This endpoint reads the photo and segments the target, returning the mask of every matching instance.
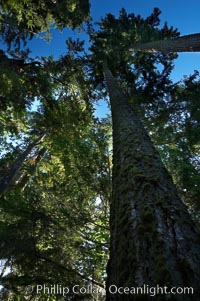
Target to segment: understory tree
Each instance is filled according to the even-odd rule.
[[[72,288],[75,283],[81,287],[89,283],[103,287],[108,250],[108,213],[110,166],[108,144],[109,140],[108,121],[99,122],[93,115],[93,109],[88,100],[87,90],[88,84],[81,71],[78,60],[66,56],[57,62],[50,61],[40,65],[35,73],[35,87],[44,88],[44,94],[39,92],[37,98],[39,109],[30,110],[26,101],[17,109],[12,101],[3,109],[1,118],[3,127],[1,134],[3,154],[1,158],[1,228],[0,232],[1,242],[1,248],[0,255],[4,265],[1,275],[1,285],[3,285],[2,298],[10,300],[24,300],[29,299],[40,300],[45,297],[44,292],[37,294],[36,286],[41,284],[52,285],[57,283],[71,290],[67,297],[76,300],[81,296],[72,295]],[[30,93],[28,85],[23,92]],[[48,73],[48,82],[44,81]],[[62,300],[62,294],[56,296]],[[9,98],[9,90],[5,96]],[[28,286],[32,288],[27,291]],[[42,78],[39,84],[40,75]]]
[[[18,38],[22,25],[20,21],[16,24],[17,32],[12,28],[13,37],[10,41],[10,32],[3,32],[3,37],[8,46],[8,51],[1,51],[0,57],[1,81],[0,93],[1,103],[1,122],[0,137],[1,141],[0,198],[0,226],[1,247],[0,256],[2,266],[0,280],[2,286],[1,293],[1,300],[36,300],[49,299],[54,300],[63,298],[62,294],[49,297],[45,295],[43,291],[37,293],[37,285],[43,284],[50,285],[58,283],[64,287],[68,287],[70,292],[66,298],[80,299],[80,294],[74,295],[71,290],[73,285],[85,286],[91,283],[95,286],[102,287],[105,275],[105,267],[108,255],[108,207],[110,188],[109,127],[109,120],[101,121],[96,118],[93,113],[94,109],[90,100],[90,84],[83,71],[82,59],[72,54],[70,50],[56,61],[51,57],[38,60],[30,59],[28,50],[20,50],[20,44]],[[76,49],[82,50],[83,42],[77,42]],[[83,298],[92,298],[92,294],[88,292]],[[29,30],[23,22],[23,30]],[[74,23],[77,18],[73,13]],[[13,44],[16,49],[10,48]]]

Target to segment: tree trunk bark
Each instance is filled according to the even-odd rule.
[[[161,52],[165,53],[172,52],[199,52],[200,50],[200,33],[196,33],[198,34],[192,34],[168,40],[160,40],[151,42],[135,44],[132,48],[128,50],[133,51],[139,50],[149,52]]]
[[[113,127],[113,164],[112,195],[110,223],[111,238],[110,249],[110,257],[107,269],[108,276],[107,283],[107,301],[114,300],[152,300],[151,296],[146,294],[142,296],[131,294],[112,293],[116,291],[114,285],[118,288],[138,288],[144,285],[153,286],[182,287],[186,286],[194,288],[195,295],[172,295],[156,295],[155,300],[182,300],[189,301],[198,299],[198,289],[200,277],[200,239],[198,231],[187,211],[186,207],[178,197],[176,188],[171,177],[163,165],[159,156],[136,113],[129,103],[127,98],[120,90],[109,69],[104,64],[104,73],[110,97]]]
[[[0,184],[0,197],[7,194],[15,184],[20,177],[21,176],[20,171],[20,167],[21,169],[22,165],[35,146],[41,143],[42,139],[47,135],[48,131],[46,131],[38,138],[30,144],[29,145],[25,151],[21,154],[17,160],[12,166],[5,176],[1,179]]]

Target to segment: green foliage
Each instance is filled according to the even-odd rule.
[[[20,169],[17,173],[17,180],[11,191],[1,198],[1,212],[0,216],[1,226],[0,236],[2,240],[1,257],[11,269],[8,275],[2,275],[0,280],[6,291],[9,291],[9,298],[14,301],[17,295],[23,300],[26,286],[44,283],[50,284],[57,283],[70,287],[75,284],[85,285],[93,281],[103,284],[105,275],[108,247],[108,208],[110,189],[110,163],[108,159],[108,145],[110,138],[107,121],[100,121],[93,116],[93,108],[89,100],[89,83],[82,67],[82,61],[68,54],[57,61],[53,61],[51,57],[39,63],[23,63],[21,73],[27,84],[20,89],[22,105],[16,106],[15,100],[10,98],[10,91],[2,91],[2,96],[5,104],[2,108],[2,129],[1,133],[3,153],[1,159],[2,166],[0,178],[4,178],[14,164],[19,161],[20,155],[26,150],[28,145],[37,138],[40,133],[47,132],[43,140],[34,147],[21,164]],[[40,108],[29,111],[36,97]],[[15,142],[11,150],[8,139],[9,135]],[[34,75],[34,81],[29,85],[29,79]],[[34,297],[34,290],[32,296],[36,300],[42,296]],[[26,97],[32,90],[33,96]],[[13,86],[16,82],[11,80]]]
[[[162,158],[168,169],[172,175],[175,183],[176,183],[180,196],[187,205],[194,219],[199,223],[199,184],[199,154],[200,156],[199,147],[200,140],[199,133],[199,121],[200,119],[199,112],[200,82],[199,74],[196,70],[193,75],[186,77],[181,84],[174,86],[170,96],[165,102],[164,106],[157,110],[157,114],[151,115],[146,121],[147,127],[150,127],[152,137],[160,152]]]
[[[133,54],[130,50],[131,46],[132,45],[138,42],[145,42],[151,40],[155,40],[163,38],[175,37],[178,36],[178,32],[171,27],[170,29],[166,23],[163,28],[159,29],[160,21],[159,16],[161,12],[159,9],[155,8],[152,14],[148,18],[144,19],[139,15],[129,14],[123,9],[121,10],[118,18],[111,14],[108,15],[98,23],[100,30],[96,31],[90,31],[90,36],[92,43],[91,50],[94,56],[94,60],[101,63],[106,59],[112,71],[116,74],[123,74],[125,69],[131,69],[132,65],[143,59],[144,55],[140,53],[141,58],[135,59]],[[102,68],[98,64],[96,68]],[[150,64],[149,68],[152,69]]]
[[[48,32],[51,24],[53,23],[57,28],[62,29],[67,26],[74,28],[76,27],[80,27],[83,22],[89,18],[89,0],[64,0],[54,1],[50,0],[46,1],[31,1],[33,0],[23,1],[10,0],[6,1],[2,0],[0,2],[2,13],[1,11],[0,24],[0,31],[9,49],[13,46],[19,50],[22,41],[25,45],[27,40],[28,39],[32,39],[35,34],[39,34],[43,32]]]
[[[111,124],[109,119],[100,120],[95,117],[93,103],[107,96],[103,82],[102,63],[106,58],[109,65],[139,116],[143,121],[173,178],[184,201],[188,206],[194,218],[199,219],[198,188],[199,174],[198,176],[199,136],[198,124],[199,118],[199,102],[200,81],[197,73],[185,79],[182,84],[173,84],[169,78],[177,54],[153,54],[138,52],[134,54],[129,51],[131,44],[164,38],[177,37],[177,31],[165,25],[160,29],[159,10],[155,9],[151,16],[145,19],[122,10],[118,19],[109,13],[99,24],[100,29],[89,33],[92,43],[90,56],[83,54],[83,41],[67,40],[68,52],[57,60],[52,57],[30,60],[28,51],[0,52],[0,121],[1,163],[0,176],[3,180],[30,144],[43,133],[47,133],[42,141],[36,145],[21,163],[14,185],[6,195],[1,197],[0,208],[0,257],[9,269],[8,274],[1,273],[0,280],[5,289],[1,292],[4,300],[25,300],[25,287],[29,285],[59,283],[70,288],[75,284],[85,285],[93,281],[103,284],[105,279],[105,268],[108,256],[109,231],[108,224],[111,193]],[[75,27],[88,17],[88,1],[16,1],[0,1],[4,12],[1,17],[3,37],[10,48],[14,42],[15,47],[19,48],[21,39],[25,42],[27,38],[48,29],[50,22],[55,22],[57,27],[62,28],[67,25]],[[149,228],[149,221],[152,217],[152,211],[144,210],[144,219],[147,224],[141,224],[141,232]],[[134,166],[127,166],[141,183],[146,177],[142,174],[135,175]],[[41,295],[35,296],[35,288],[32,293],[32,300],[47,300],[47,296]],[[5,19],[9,25],[5,28]],[[53,296],[48,300],[56,300]]]
[[[156,54],[140,52],[140,51],[134,53],[130,50],[135,43],[140,42],[144,42],[150,39],[154,40],[177,37],[179,33],[175,29],[167,27],[167,23],[160,29],[160,10],[155,9],[151,15],[144,20],[140,15],[136,16],[133,14],[128,14],[122,8],[118,19],[109,13],[99,24],[100,30],[92,32],[90,29],[90,36],[92,43],[91,49],[92,55],[91,54],[92,74],[97,84],[102,89],[103,76],[102,69],[102,62],[106,60],[110,69],[118,80],[123,91],[125,92],[136,109],[140,111],[140,107],[143,106],[145,111],[147,106],[151,107],[153,103],[157,105],[173,85],[169,78],[170,73],[173,69],[173,60],[178,57],[176,53],[156,53]],[[144,116],[144,111],[142,111],[141,116]]]

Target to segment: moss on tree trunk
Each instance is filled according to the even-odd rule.
[[[195,301],[197,298],[200,276],[200,245],[199,234],[185,206],[180,199],[171,177],[163,165],[159,156],[136,113],[130,105],[127,99],[119,89],[116,82],[108,68],[104,65],[104,71],[110,97],[113,125],[113,173],[111,213],[110,222],[111,237],[110,252],[110,258],[107,269],[108,276],[107,283],[107,295],[106,300],[148,300],[148,295],[139,296],[127,294],[109,294],[109,286],[114,285],[121,287],[137,287],[145,285],[154,286],[158,285],[171,287],[190,286],[195,290]],[[155,300],[194,300],[192,295],[177,295],[170,295],[158,295]]]

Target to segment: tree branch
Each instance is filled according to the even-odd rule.
[[[0,182],[0,196],[2,196],[6,194],[13,186],[18,178],[19,172],[22,165],[35,146],[41,143],[43,139],[48,133],[49,131],[47,130],[39,136],[36,140],[29,144],[27,148],[19,157],[16,161],[11,167],[10,169]]]
[[[75,269],[71,269],[67,268],[63,265],[52,260],[52,259],[44,257],[45,256],[38,255],[39,258],[44,260],[52,264],[57,266],[62,269],[68,272],[74,273],[76,274],[83,279],[87,281],[91,282],[96,285],[102,288],[104,288],[104,285],[80,273],[76,270]]]

